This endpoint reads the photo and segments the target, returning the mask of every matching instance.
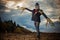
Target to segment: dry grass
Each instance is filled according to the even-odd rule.
[[[2,33],[0,34],[1,38],[0,40],[36,40],[37,39],[36,34],[36,33],[27,34],[23,34],[13,33]],[[40,40],[60,40],[60,34],[58,33],[41,33],[40,36]]]

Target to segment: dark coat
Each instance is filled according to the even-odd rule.
[[[40,9],[35,10],[37,9],[35,9],[31,10],[27,8],[25,9],[31,12],[32,12],[32,21],[38,22],[42,22],[40,20],[41,13],[38,11],[43,11]],[[46,18],[48,18],[43,12],[42,15]]]

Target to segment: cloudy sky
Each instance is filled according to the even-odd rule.
[[[32,13],[26,10],[21,14],[22,9],[21,11],[21,9],[17,9],[17,6],[24,7],[26,7],[32,10],[33,8],[34,10],[34,6],[37,1],[40,5],[40,7],[49,18],[55,23],[56,27],[51,27],[48,23],[48,27],[46,27],[45,23],[46,25],[46,20],[41,14],[41,18],[40,31],[43,32],[60,32],[59,29],[60,29],[59,25],[60,27],[59,23],[60,25],[59,21],[57,24],[58,18],[60,15],[60,10],[59,12],[60,8],[60,0],[1,0],[0,3],[0,16],[2,19],[2,21],[13,20],[13,23],[15,20],[16,23],[27,29],[32,31],[36,31],[36,29],[35,29],[33,21],[31,21],[31,15]],[[58,25],[58,26],[57,27],[57,25]]]

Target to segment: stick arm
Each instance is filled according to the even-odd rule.
[[[27,8],[24,8],[27,10],[31,12],[33,11]]]

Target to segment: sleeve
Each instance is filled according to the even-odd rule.
[[[47,20],[50,24],[50,25],[54,27],[55,25],[51,19],[47,17],[47,16],[42,10],[42,14]]]
[[[48,18],[46,14],[44,13],[42,13],[45,18],[47,19]]]
[[[33,11],[27,8],[24,8],[27,10],[31,12]]]
[[[47,19],[48,17],[47,16],[43,11],[42,9],[41,11],[43,16]]]

